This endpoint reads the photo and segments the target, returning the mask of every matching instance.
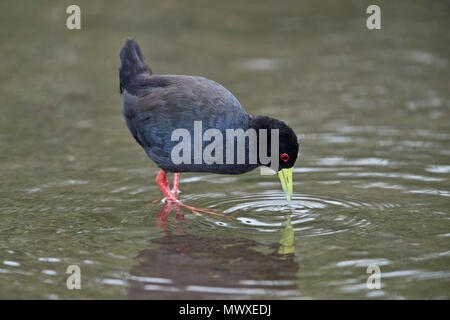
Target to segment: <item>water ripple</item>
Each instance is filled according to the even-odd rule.
[[[273,190],[269,190],[259,193],[251,193],[233,192],[225,196],[216,196],[205,194],[193,195],[186,197],[191,201],[200,202],[204,207],[216,209],[234,219],[229,219],[207,215],[193,221],[202,225],[207,224],[214,228],[219,227],[239,229],[243,232],[277,232],[283,228],[287,217],[289,217],[293,230],[304,236],[323,236],[347,231],[353,228],[368,229],[372,224],[367,217],[355,216],[356,208],[363,208],[370,210],[381,210],[398,206],[391,203],[371,203],[321,197],[303,194],[294,194],[292,200],[288,203],[281,192]]]

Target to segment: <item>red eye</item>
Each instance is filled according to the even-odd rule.
[[[283,153],[280,157],[282,161],[287,162],[289,159],[289,155],[285,153]]]

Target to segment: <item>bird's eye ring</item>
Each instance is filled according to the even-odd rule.
[[[287,162],[289,159],[289,155],[285,153],[283,153],[280,157],[282,161]]]

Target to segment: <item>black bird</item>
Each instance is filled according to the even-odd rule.
[[[292,170],[298,155],[298,142],[295,132],[282,121],[270,117],[249,115],[241,106],[238,100],[226,89],[218,83],[203,77],[179,75],[155,75],[145,63],[139,45],[132,39],[127,39],[120,53],[121,64],[120,71],[120,89],[122,101],[122,112],[129,130],[135,139],[144,149],[149,157],[162,169],[155,180],[167,200],[175,202],[196,212],[212,213],[208,210],[194,208],[180,203],[177,197],[180,172],[208,172],[222,174],[243,174],[263,165],[273,167],[276,162],[276,167],[286,198],[290,201],[293,191]],[[245,159],[244,163],[238,161],[237,146],[227,149],[223,142],[225,151],[222,159],[207,163],[195,161],[195,156],[187,154],[185,159],[194,160],[181,163],[172,160],[172,151],[179,141],[173,141],[172,136],[175,129],[186,129],[195,138],[194,121],[201,121],[201,140],[206,130],[217,129],[225,137],[228,129],[255,130],[258,140],[256,149],[250,148],[249,143],[245,143]],[[256,162],[249,161],[253,152],[259,152],[262,145],[266,144],[267,156],[272,154],[272,144],[276,137],[271,134],[271,129],[278,129],[279,134],[277,155],[280,155],[278,161],[263,162],[258,155]],[[167,181],[166,172],[174,172],[173,190],[171,190]],[[228,152],[233,152],[233,163],[222,161]],[[199,151],[194,141],[190,141],[190,150]],[[267,129],[268,136],[264,141],[260,129]],[[200,141],[200,152],[204,151],[206,146]],[[215,149],[212,155],[223,149]]]

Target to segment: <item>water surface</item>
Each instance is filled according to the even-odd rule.
[[[449,210],[450,199],[449,60],[449,3],[410,1],[382,2],[382,30],[370,31],[365,28],[367,1],[289,1],[262,5],[253,2],[231,1],[213,4],[180,1],[115,3],[81,1],[82,31],[67,31],[64,2],[21,3],[4,0],[0,5],[1,104],[0,139],[0,297],[52,299],[81,298],[227,298],[378,299],[449,298],[450,281]],[[181,197],[186,204],[216,209],[232,218],[176,212],[161,202],[145,205],[162,196],[154,182],[158,169],[133,140],[122,119],[118,83],[118,53],[126,37],[134,37],[141,45],[150,67],[157,73],[202,75],[216,80],[232,91],[249,113],[268,115],[285,120],[298,134],[302,153],[294,171],[294,198],[287,206],[277,176],[260,176],[258,170],[238,177],[203,174],[181,174]],[[79,265],[82,277],[82,290],[67,290],[67,266]],[[378,265],[382,271],[381,290],[369,290],[366,285],[369,265]]]

